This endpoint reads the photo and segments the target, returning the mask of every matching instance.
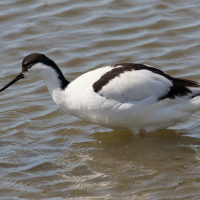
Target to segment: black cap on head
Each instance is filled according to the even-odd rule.
[[[29,72],[28,71],[33,65],[38,63],[42,63],[53,68],[58,75],[58,79],[60,80],[60,86],[61,90],[64,90],[65,88],[69,83],[65,78],[62,73],[61,71],[55,63],[55,62],[50,59],[43,54],[37,53],[32,53],[24,58],[22,62],[22,72],[20,73],[12,80],[6,85],[2,88],[0,89],[0,93],[1,92],[19,80],[23,78],[24,78],[25,72]]]
[[[28,70],[28,68],[29,68],[33,65],[37,63],[42,63],[49,66],[53,66],[52,67],[56,65],[54,62],[43,54],[37,53],[33,53],[31,54],[30,54],[23,59],[22,64],[22,72],[24,72]]]

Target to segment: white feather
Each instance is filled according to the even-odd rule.
[[[172,85],[171,81],[160,75],[147,70],[133,70],[131,71],[127,71],[117,76],[113,79],[106,85],[105,85],[99,93],[102,96],[120,101],[120,102],[135,101],[136,101],[151,97],[155,97],[155,98],[163,96],[167,93]]]
[[[59,86],[60,85],[58,77],[54,69],[41,63],[34,66],[26,75],[28,77],[33,76],[34,78],[38,77],[44,80],[55,103],[65,111],[85,120],[99,124],[103,126],[113,128],[128,129],[138,134],[140,130],[151,131],[169,127],[188,118],[191,114],[200,108],[200,96],[192,97],[197,94],[200,94],[200,88],[188,88],[192,91],[188,95],[174,98],[175,99],[165,98],[159,101],[159,99],[167,94],[173,84],[170,80],[161,75],[152,72],[146,69],[126,71],[122,73],[110,80],[97,92],[94,91],[93,84],[101,78],[104,74],[113,70],[112,66],[103,67],[89,72],[82,75],[69,84],[64,90],[61,90]]]
[[[167,98],[158,102],[158,98],[166,94],[172,85],[171,81],[164,77],[147,70],[142,70],[127,72],[120,74],[120,77],[116,77],[102,88],[102,90],[98,93],[94,92],[93,85],[104,74],[112,69],[112,67],[108,66],[83,74],[67,86],[66,90],[62,92],[57,90],[53,95],[54,101],[64,110],[82,119],[96,123],[106,127],[114,128],[127,129],[137,133],[141,130],[147,131],[147,132],[169,127],[188,118],[194,111],[200,108],[200,97],[196,97],[192,99],[187,96],[179,98],[171,99]],[[197,87],[193,91],[197,92]],[[200,94],[200,89],[198,91]]]

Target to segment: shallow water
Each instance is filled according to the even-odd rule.
[[[188,200],[199,199],[200,193],[200,113],[195,113],[186,123],[178,125],[172,129],[159,131],[147,134],[143,133],[138,137],[129,132],[108,129],[76,118],[60,110],[50,97],[46,87],[42,81],[33,82],[22,80],[0,94],[0,199],[120,199],[190,199]],[[200,80],[199,56],[200,52],[200,3],[196,0],[187,1],[167,0],[140,1],[124,0],[104,0],[100,1],[86,0],[82,1],[47,0],[42,1],[30,0],[0,0],[0,22],[1,26],[0,37],[0,58],[1,62],[0,79],[0,87],[4,85],[20,72],[22,59],[27,55],[34,52],[44,53],[58,64],[68,80],[71,81],[81,74],[104,65],[125,62],[140,62],[152,65],[176,77],[189,78],[193,80]]]

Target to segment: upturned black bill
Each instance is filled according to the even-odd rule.
[[[16,82],[21,79],[24,78],[24,75],[21,71],[17,76],[6,85],[2,88],[0,89],[0,93],[1,92]]]

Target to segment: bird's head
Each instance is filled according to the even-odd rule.
[[[61,83],[61,89],[62,89],[69,83],[64,77],[62,73],[56,64],[50,59],[43,54],[37,53],[32,53],[24,58],[22,62],[22,71],[12,80],[6,85],[2,88],[0,89],[0,93],[1,92],[13,84],[21,79],[25,78],[32,79],[40,79],[48,69],[50,70],[54,69],[54,71],[57,75],[57,76]]]

